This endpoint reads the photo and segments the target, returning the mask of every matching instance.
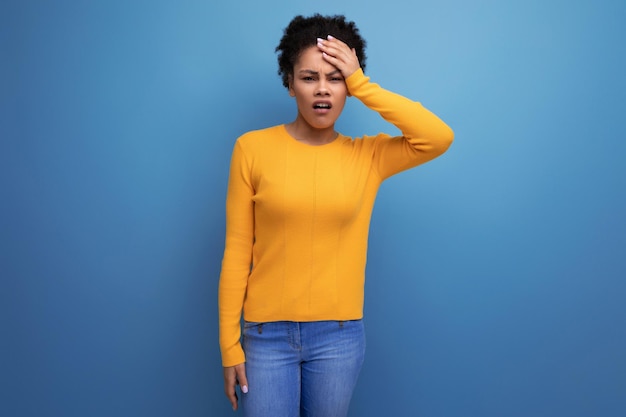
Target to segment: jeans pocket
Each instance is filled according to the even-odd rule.
[[[257,322],[252,322],[244,321],[243,331],[244,335],[252,331],[256,331],[260,334],[262,333],[263,323]]]

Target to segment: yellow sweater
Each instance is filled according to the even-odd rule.
[[[246,133],[237,140],[232,155],[226,207],[226,240],[219,287],[220,340],[223,366],[231,366],[244,362],[245,358],[240,342],[240,324],[242,309],[245,320],[255,322],[290,321],[351,320],[362,318],[368,230],[375,196],[382,181],[392,175],[435,158],[448,148],[453,138],[453,132],[447,125],[420,104],[388,91],[373,83],[359,70],[345,80],[350,93],[399,129],[404,136],[393,137],[383,134],[354,139],[340,135],[331,143],[320,146],[307,145],[297,141],[288,134],[284,125]]]

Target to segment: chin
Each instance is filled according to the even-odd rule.
[[[315,120],[311,121],[307,121],[307,122],[311,127],[315,129],[322,130],[332,128],[334,128],[337,119],[333,119],[326,122],[317,121]]]

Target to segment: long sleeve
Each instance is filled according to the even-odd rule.
[[[360,100],[369,108],[379,113],[384,119],[397,127],[402,133],[401,137],[387,137],[379,142],[375,156],[374,166],[381,178],[384,179],[399,172],[426,162],[444,153],[452,143],[454,135],[452,129],[434,114],[425,108],[419,103],[384,89],[374,83],[359,69],[345,80],[349,90],[352,95]]]
[[[254,191],[250,178],[250,169],[247,163],[241,144],[237,141],[232,154],[226,206],[226,237],[225,248],[219,285],[218,299],[220,318],[220,344],[224,366],[231,366],[244,362],[245,358],[240,342],[240,323],[242,310],[252,258],[252,249],[254,234],[254,204],[252,199]]]

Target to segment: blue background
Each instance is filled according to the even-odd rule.
[[[626,416],[626,183],[624,117],[626,106],[625,1],[464,1],[460,0],[363,2],[237,1],[28,1],[3,2],[0,8],[0,167],[1,173],[0,414],[4,416],[231,416],[232,412],[223,394],[217,331],[216,292],[224,239],[224,203],[230,154],[235,138],[245,131],[290,121],[295,117],[295,106],[276,74],[274,49],[286,24],[295,14],[344,13],[357,23],[369,43],[368,75],[385,87],[426,104],[454,128],[457,139],[448,153],[431,163],[389,179],[381,188],[373,216],[366,288],[367,355],[350,416],[611,417]],[[352,136],[395,130],[353,98],[337,127]]]

